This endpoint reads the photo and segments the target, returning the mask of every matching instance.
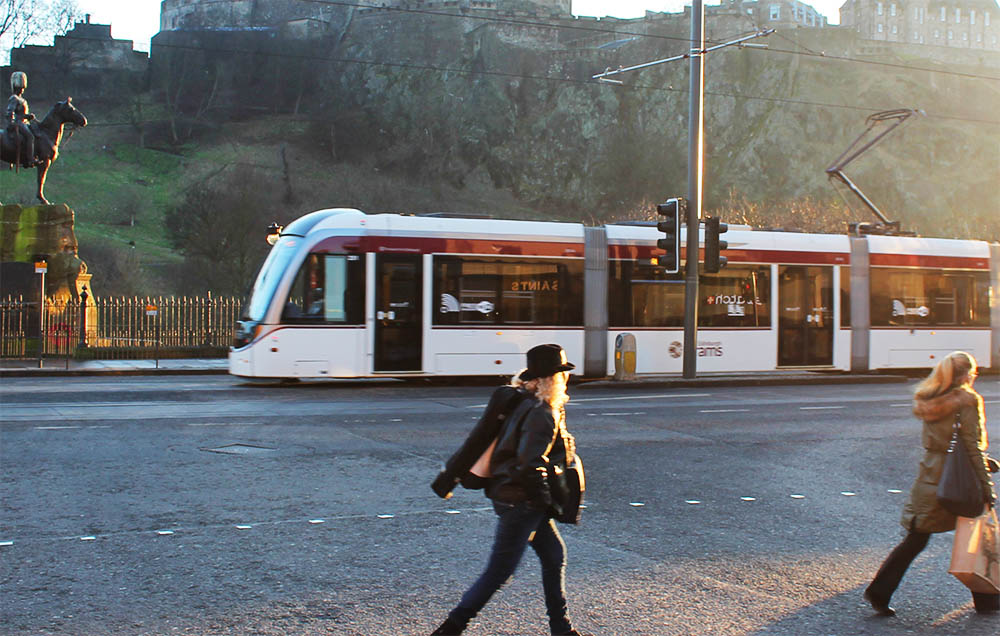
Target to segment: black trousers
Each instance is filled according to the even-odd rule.
[[[910,531],[899,545],[894,548],[883,563],[867,590],[870,595],[877,600],[888,603],[901,581],[906,571],[916,557],[926,547],[931,534]],[[1000,610],[1000,595],[972,592],[973,598],[976,610],[980,612],[994,612]]]

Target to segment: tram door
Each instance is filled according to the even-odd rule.
[[[778,366],[826,366],[833,364],[833,276],[832,267],[820,266],[779,266],[779,323]]]
[[[380,254],[376,256],[374,372],[402,371],[420,371],[422,366],[422,257],[418,254]]]

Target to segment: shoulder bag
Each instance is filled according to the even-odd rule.
[[[965,444],[959,434],[961,424],[956,414],[952,438],[937,489],[937,499],[940,506],[952,514],[963,517],[974,518],[980,516],[985,505],[979,481],[971,462]]]
[[[564,468],[558,465],[553,465],[548,473],[550,490],[554,503],[552,515],[555,520],[567,524],[578,524],[580,520],[584,495],[586,486],[583,464],[578,454],[575,454],[573,462]]]

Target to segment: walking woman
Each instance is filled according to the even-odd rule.
[[[564,404],[570,399],[566,393],[568,373],[575,366],[567,362],[565,353],[559,345],[547,344],[534,347],[527,352],[527,368],[513,378],[511,384],[524,394],[519,404],[506,419],[491,457],[491,476],[485,489],[498,515],[493,547],[485,569],[433,635],[460,635],[496,591],[510,579],[518,565],[527,546],[531,546],[540,560],[545,601],[552,635],[584,636],[573,628],[568,618],[564,586],[566,559],[565,546],[552,518],[553,510],[560,503],[554,500],[547,480],[550,470],[572,464],[576,442],[566,429]]]
[[[982,398],[972,387],[978,372],[976,362],[970,354],[959,351],[950,354],[938,363],[929,376],[916,386],[913,413],[922,420],[922,442],[925,452],[919,467],[919,473],[903,509],[901,523],[907,533],[903,541],[891,552],[866,590],[864,596],[878,614],[892,617],[896,611],[888,603],[911,562],[925,548],[931,534],[952,531],[956,526],[956,517],[938,505],[936,494],[957,416],[961,424],[960,433],[980,483],[984,505],[992,507],[996,499],[988,472],[996,469],[996,463],[985,455],[988,444]],[[973,592],[976,612],[994,612],[1000,609],[1000,595]]]

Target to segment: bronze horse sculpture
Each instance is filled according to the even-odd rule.
[[[31,122],[30,128],[36,139],[36,159],[40,162],[37,167],[37,197],[40,202],[48,204],[43,192],[47,173],[51,164],[56,160],[63,135],[63,126],[68,123],[80,127],[87,126],[87,118],[72,104],[71,97],[63,101],[57,102],[40,122],[36,120]],[[30,163],[26,158],[17,156],[18,150],[16,135],[11,135],[5,129],[0,137],[0,162],[8,162],[13,170],[15,165]]]

